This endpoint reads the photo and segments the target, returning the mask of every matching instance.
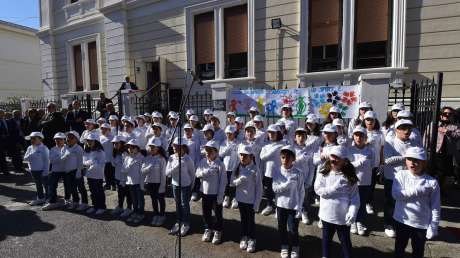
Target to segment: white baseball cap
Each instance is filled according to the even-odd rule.
[[[105,123],[106,121],[106,119],[102,117],[98,118],[97,121],[98,123],[101,122]]]
[[[73,135],[78,141],[80,137],[80,136],[78,132],[74,131],[70,131],[66,133],[67,137],[69,135]]]
[[[334,146],[330,148],[329,153],[328,151],[329,156],[335,156],[341,159],[347,158],[348,154],[347,149],[345,147],[338,145],[339,146]]]
[[[217,150],[219,150],[219,144],[215,141],[213,140],[208,141],[205,145],[205,147],[209,148],[213,148]]]
[[[140,147],[140,145],[137,139],[132,139],[128,141],[127,144],[128,145]]]
[[[54,139],[66,139],[66,135],[64,133],[60,132],[56,133],[53,138]]]
[[[170,112],[169,116],[168,114],[169,119],[176,119],[174,120],[179,119],[179,115],[175,112]]]
[[[251,128],[251,127],[255,129],[255,126],[253,121],[248,121],[245,126],[245,129],[250,128]]]
[[[260,115],[256,115],[255,117],[254,115],[253,121],[256,122],[263,122],[263,117]]]
[[[395,128],[398,128],[403,125],[408,125],[413,126],[413,122],[411,120],[403,119],[402,120],[398,120],[395,124]]]
[[[405,155],[404,153],[404,158],[413,158],[419,160],[427,160],[426,150],[425,152],[424,148],[418,147],[417,147],[409,147],[406,151]]]
[[[219,121],[220,124],[220,119],[216,116],[213,114],[210,118],[211,120],[214,119],[218,121]]]
[[[135,126],[135,122],[129,117],[127,118],[129,119],[121,120],[127,122],[134,126]]]
[[[372,111],[367,111],[364,116],[364,119],[368,119],[369,118],[373,119],[377,119],[377,115],[376,112]]]
[[[124,114],[121,118],[121,120],[122,122],[130,119],[130,117],[125,115]]]
[[[310,114],[308,115],[307,116],[306,123],[314,123],[319,124],[319,118],[314,114]]]
[[[296,152],[294,148],[292,148],[294,147],[290,145],[286,145],[282,147],[281,150],[282,151],[289,151],[293,153],[295,157]]]
[[[97,125],[95,124],[97,124],[94,119],[86,119],[84,123],[91,124]]]
[[[292,106],[288,104],[283,104],[285,105],[282,105],[281,109],[286,109],[284,108],[291,109],[292,109]]]
[[[157,138],[153,137],[154,138],[150,138],[147,144],[147,145],[151,146],[162,147],[162,143],[160,139],[161,138]]]
[[[146,117],[151,117],[153,116],[149,113],[144,113],[143,116]]]
[[[195,114],[194,110],[193,109],[189,109],[185,112],[187,113],[185,114],[190,116]]]
[[[114,115],[110,115],[109,117],[109,121],[112,120],[117,120],[118,122],[118,119],[119,121],[118,116]]]
[[[103,128],[107,129],[111,129],[110,125],[107,123],[102,124],[100,127]]]
[[[267,132],[280,132],[281,130],[279,126],[275,124],[272,124],[268,126]]]
[[[202,129],[201,131],[203,132],[208,131],[210,130],[214,132],[214,127],[210,124],[206,124]]]
[[[193,127],[188,123],[186,123],[183,128],[184,129],[193,129]]]
[[[236,131],[236,127],[233,125],[228,125],[225,129],[225,133],[235,133]]]
[[[179,139],[180,138],[176,137],[173,142],[174,145],[179,145]],[[181,145],[188,145],[186,144],[187,140],[185,138],[181,138]]]
[[[208,109],[205,109],[203,113],[203,115],[213,115],[213,114],[212,110]]]
[[[95,133],[91,133],[87,135],[85,139],[85,140],[96,141],[100,141],[99,139],[99,135]]]
[[[329,123],[327,124],[326,124],[322,130],[322,132],[327,133],[337,133],[337,129],[336,126],[330,123]]]
[[[241,117],[236,117],[235,120],[236,124],[237,123],[243,124],[244,123],[244,119]]]
[[[154,123],[150,126],[153,128],[154,127],[160,128],[161,131],[162,129],[162,125],[159,123]]]
[[[152,113],[152,118],[162,118],[163,117],[161,113],[156,111],[155,111],[153,112]]]
[[[353,130],[353,134],[357,133],[361,133],[365,135],[367,135],[367,131],[364,127],[360,126],[356,126]]]
[[[251,108],[250,106],[249,112],[259,112],[257,107],[253,106]]]
[[[343,120],[339,118],[337,118],[333,120],[332,124],[336,126],[339,126],[344,127],[345,125]]]
[[[238,148],[238,153],[241,154],[253,155],[253,150],[251,146],[250,145],[240,144]]]
[[[341,113],[339,108],[335,106],[333,106],[329,109],[329,113]]]
[[[397,113],[397,118],[408,118],[412,117],[412,113],[410,111],[402,110]]]
[[[372,104],[366,101],[362,102],[359,104],[359,109],[366,108],[372,108]]]
[[[145,119],[146,119],[144,115],[140,115],[136,116],[136,119],[141,119],[145,121]]]
[[[114,143],[122,142],[126,142],[126,138],[124,136],[118,135],[116,136],[115,136],[111,142]]]
[[[236,116],[235,112],[228,112],[227,114],[227,118],[229,116],[234,116],[235,117]]]
[[[295,131],[296,133],[299,132],[307,133],[306,129],[303,127],[298,127]]]
[[[31,134],[25,137],[26,140],[30,140],[33,137],[40,137],[38,138],[44,139],[45,138],[43,134],[40,132],[31,132]]]
[[[393,105],[392,104],[391,111],[399,110],[397,111],[404,110],[405,110],[405,108],[403,104],[401,103],[397,103]]]
[[[193,121],[198,122],[199,120],[198,116],[196,115],[191,115],[189,119],[191,121]]]

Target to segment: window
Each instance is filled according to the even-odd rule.
[[[247,56],[248,48],[248,26],[247,5],[234,6],[236,7],[225,8],[224,13],[224,30],[225,38],[224,36],[225,52],[225,78],[233,78],[248,77],[248,60]]]
[[[98,70],[97,59],[97,51],[96,42],[94,41],[89,43],[88,44],[88,50],[89,64],[90,84],[90,89],[93,90],[99,90]]]
[[[69,91],[81,92],[84,91],[95,91],[100,90],[101,82],[101,74],[99,44],[100,37],[97,33],[96,35],[91,35],[75,39],[68,42],[68,49],[67,47],[69,69],[67,69],[69,81]]]
[[[356,69],[366,68],[383,67],[390,66],[391,47],[390,40],[390,19],[391,7],[390,0],[375,0],[371,1],[365,0],[356,0],[355,5],[356,14],[355,23],[355,34],[354,65]]]
[[[340,65],[340,52],[341,46],[340,42],[341,36],[341,26],[342,22],[341,15],[341,10],[342,0],[310,0],[309,41],[309,71],[312,72],[335,70],[339,69]]]
[[[210,80],[215,79],[215,42],[214,19],[214,12],[209,12],[201,14],[194,16],[194,32],[195,42],[195,70],[198,76],[203,80]]]
[[[82,56],[81,45],[75,45],[77,46],[73,46],[73,50],[74,68],[75,88],[75,91],[83,91],[83,80],[82,61]]]

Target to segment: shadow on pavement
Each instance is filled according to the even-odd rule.
[[[27,202],[32,200],[36,198],[36,192],[32,190],[22,189],[10,187],[3,184],[0,184],[0,195],[8,197],[10,197],[12,202]]]

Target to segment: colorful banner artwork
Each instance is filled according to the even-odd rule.
[[[312,108],[313,113],[322,117],[326,117],[331,107],[334,106],[338,107],[340,110],[343,118],[351,118],[357,115],[359,104],[359,90],[358,86],[326,86],[324,87],[313,87],[309,88],[310,92],[310,104]]]

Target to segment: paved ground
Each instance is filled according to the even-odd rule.
[[[175,257],[175,238],[167,234],[174,220],[172,199],[168,198],[167,202],[168,222],[164,227],[155,228],[148,225],[151,219],[150,197],[146,196],[147,218],[142,225],[134,226],[112,217],[108,214],[98,217],[61,210],[44,212],[37,207],[30,207],[26,203],[35,197],[34,188],[29,176],[13,174],[9,176],[0,175],[0,257],[121,257]],[[258,252],[249,255],[239,250],[239,215],[237,211],[225,209],[224,214],[224,243],[219,246],[200,242],[202,232],[201,203],[193,203],[192,207],[193,217],[191,234],[183,239],[183,257],[279,257],[279,248],[275,217],[256,216],[258,243]],[[428,242],[425,254],[429,257],[460,257],[460,191],[452,189],[448,191],[452,199],[445,201],[442,212],[443,223],[441,223],[440,236],[434,241]],[[394,240],[383,237],[381,205],[377,204],[378,215],[370,218],[368,227],[372,230],[368,237],[352,236],[355,257],[392,257]],[[315,224],[311,226],[300,225],[301,237],[301,257],[321,257],[321,231]],[[108,206],[113,209],[115,201],[115,192],[108,191]],[[333,247],[334,257],[342,257],[336,237]],[[377,202],[382,203],[383,189],[378,188],[377,193]]]

